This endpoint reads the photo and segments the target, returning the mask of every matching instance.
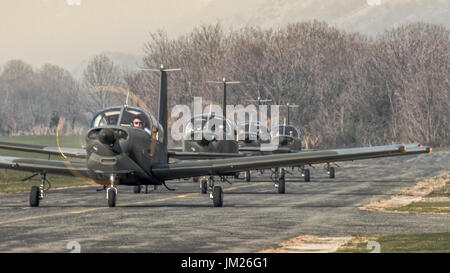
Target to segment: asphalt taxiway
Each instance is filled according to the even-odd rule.
[[[28,208],[28,193],[0,195],[0,252],[69,252],[68,245],[71,241],[79,244],[81,252],[256,252],[277,247],[279,243],[301,235],[332,236],[358,235],[363,236],[393,234],[450,232],[450,216],[446,215],[393,213],[365,211],[358,208],[372,201],[385,199],[402,188],[409,187],[424,179],[448,172],[450,165],[450,152],[340,163],[334,179],[329,179],[321,165],[311,170],[311,182],[305,183],[297,171],[287,175],[286,194],[278,194],[266,172],[263,176],[253,171],[252,182],[238,181],[232,184],[220,183],[224,189],[224,207],[214,208],[208,195],[201,194],[198,184],[185,180],[168,181],[169,187],[176,188],[176,192],[169,192],[163,186],[147,194],[134,194],[132,187],[120,186],[115,209],[107,207],[105,192],[97,192],[95,187],[88,187],[54,190],[50,190],[39,208]]]

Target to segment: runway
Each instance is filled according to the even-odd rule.
[[[50,190],[39,208],[28,208],[28,193],[5,195],[0,195],[0,252],[69,252],[67,243],[75,241],[79,244],[81,252],[255,252],[278,247],[279,243],[301,235],[334,236],[359,235],[366,236],[392,234],[450,232],[450,215],[421,215],[363,211],[358,208],[374,200],[386,199],[398,189],[412,186],[419,181],[449,171],[450,153],[440,153],[350,162],[339,164],[335,179],[329,179],[321,165],[311,169],[311,182],[305,183],[296,171],[287,175],[286,194],[278,194],[269,178],[268,170],[264,176],[252,171],[252,182],[230,180],[233,184],[215,182],[224,188],[224,208],[214,208],[208,194],[201,194],[199,185],[190,181],[168,181],[169,187],[176,188],[176,192],[169,192],[163,186],[148,194],[134,194],[132,187],[119,186],[116,208],[107,208],[105,192],[97,192],[95,187]]]

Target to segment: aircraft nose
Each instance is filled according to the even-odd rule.
[[[100,130],[98,137],[99,141],[104,144],[109,145],[113,144],[115,140],[114,132],[110,129],[108,128],[104,128]]]

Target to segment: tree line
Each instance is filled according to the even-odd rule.
[[[300,106],[291,110],[291,122],[305,131],[308,147],[315,148],[363,145],[377,145],[402,142],[419,142],[437,146],[450,146],[450,118],[450,39],[449,30],[440,25],[417,23],[395,27],[374,38],[355,33],[349,33],[330,26],[322,22],[313,21],[293,24],[277,29],[262,29],[251,27],[234,30],[226,30],[219,24],[201,26],[182,36],[171,38],[163,31],[153,32],[144,46],[145,57],[140,65],[147,68],[158,68],[162,63],[167,67],[183,69],[169,75],[170,105],[183,104],[192,105],[193,96],[200,96],[214,103],[221,104],[221,87],[207,82],[225,78],[242,82],[228,88],[228,104],[250,104],[249,100],[259,97],[272,100],[273,104],[284,105],[288,103]],[[10,61],[3,65],[0,75],[0,95],[4,98],[0,103],[0,135],[25,134],[50,134],[61,116],[66,119],[65,133],[78,133],[86,127],[92,114],[101,108],[124,103],[124,95],[101,91],[92,93],[91,87],[103,85],[119,86],[130,90],[141,98],[150,110],[156,114],[159,88],[159,74],[147,71],[131,71],[121,68],[105,55],[97,55],[90,60],[80,80],[74,79],[70,73],[54,65],[45,65],[36,70],[21,60]],[[282,107],[281,116],[286,117],[288,109]]]

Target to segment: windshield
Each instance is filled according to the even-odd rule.
[[[106,109],[98,113],[93,119],[91,123],[91,128],[107,126],[137,127],[142,129],[147,128],[151,128],[152,123],[150,117],[143,110],[136,108],[131,108],[127,107],[125,108],[117,107]]]
[[[121,110],[120,108],[115,108],[111,109],[108,109],[101,112],[96,115],[93,119],[91,124],[91,128],[93,127],[97,127],[117,125]]]
[[[224,123],[223,125],[224,120],[222,116],[206,115],[194,117],[186,124],[185,129],[185,136],[191,136],[191,134],[202,132],[203,133],[210,133],[219,135],[219,134],[223,135],[224,129]],[[234,123],[230,120],[226,118],[226,134],[234,137],[234,132],[236,127]]]

